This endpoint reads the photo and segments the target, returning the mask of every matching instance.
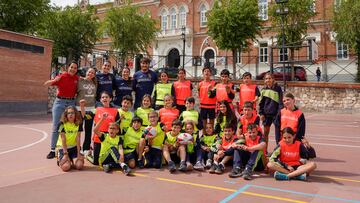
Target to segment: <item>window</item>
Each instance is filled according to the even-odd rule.
[[[182,6],[179,11],[179,27],[187,26],[186,25],[186,9]]]
[[[44,54],[44,47],[30,44],[20,42],[9,40],[4,39],[0,39],[0,47],[4,47],[12,49],[16,49],[30,52],[35,53]]]
[[[170,29],[172,30],[176,29],[176,16],[177,18],[176,14],[176,10],[174,8],[170,10]]]
[[[283,62],[288,61],[288,49],[286,48],[284,49],[279,49],[279,62]]]
[[[167,29],[167,12],[165,11],[163,11],[161,15],[161,27],[162,31],[166,31]]]
[[[316,11],[316,2],[317,1],[313,0],[313,2],[310,7],[310,10],[315,13]]]
[[[259,50],[259,62],[262,63],[267,63],[268,61],[268,44],[266,43],[260,43]]]
[[[203,27],[207,26],[207,19],[206,15],[207,9],[205,5],[203,3],[200,8],[200,26]]]
[[[339,7],[340,7],[341,3],[343,0],[334,0],[334,5],[335,11],[338,11]]]
[[[268,20],[268,4],[267,0],[258,0],[259,11],[258,15],[260,19],[266,21],[264,20]]]
[[[236,62],[240,64],[242,63],[241,51],[240,53],[238,49],[236,53],[237,59],[236,58],[237,61]]]
[[[337,41],[336,43],[337,57],[338,60],[345,60],[349,58],[348,53],[348,45],[343,43],[344,42],[339,42]]]

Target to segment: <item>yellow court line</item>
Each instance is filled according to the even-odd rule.
[[[21,174],[29,172],[31,172],[43,169],[49,168],[52,166],[41,166],[43,167],[32,168],[18,171],[6,174],[2,174],[1,176],[3,177],[15,175]]]
[[[327,178],[335,180],[339,180],[344,181],[353,182],[360,183],[360,180],[356,180],[352,179],[341,178],[329,176],[312,175],[311,176],[323,178]]]
[[[254,196],[267,198],[272,199],[280,200],[290,202],[301,203],[305,203],[307,202],[293,199],[285,198],[277,196],[268,195],[257,193],[249,192],[243,191],[245,192],[241,192],[240,194],[244,194]],[[250,187],[251,189],[251,186]]]
[[[136,176],[144,177],[148,177],[150,176],[139,173],[131,173],[134,174]]]

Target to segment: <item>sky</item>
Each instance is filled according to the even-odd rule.
[[[51,0],[50,3],[53,4],[57,5],[58,6],[64,7],[70,5],[68,6],[72,6],[76,4],[77,4],[78,0]],[[114,0],[90,0],[90,4],[95,4],[113,1]]]

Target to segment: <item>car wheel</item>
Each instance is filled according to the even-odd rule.
[[[300,78],[298,77],[294,77],[294,81],[300,81]]]

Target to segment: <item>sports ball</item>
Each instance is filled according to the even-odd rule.
[[[179,143],[180,144],[188,144],[189,141],[193,141],[193,136],[187,133],[182,133],[177,136],[177,140]]]
[[[156,130],[157,129],[151,126],[149,126],[145,128],[144,131],[145,138],[147,138],[147,139],[155,137],[157,133]]]

